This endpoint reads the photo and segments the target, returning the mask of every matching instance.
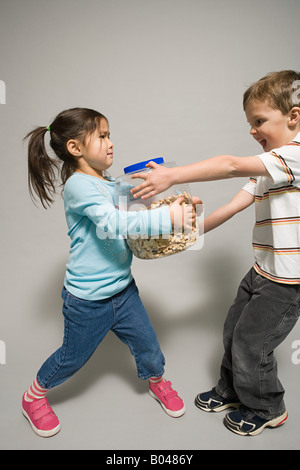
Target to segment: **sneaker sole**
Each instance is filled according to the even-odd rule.
[[[202,410],[206,412],[220,412],[230,408],[238,409],[240,407],[241,403],[230,403],[218,406],[214,408],[210,408],[209,405],[205,404],[205,402],[199,402],[196,397],[194,402],[197,407]]]
[[[254,431],[246,432],[241,431],[236,428],[237,424],[231,421],[228,417],[229,416],[225,416],[224,420],[225,424],[226,427],[235,433],[244,436],[249,435],[253,436],[258,435],[267,427],[273,428],[278,427],[284,424],[288,418],[288,413],[286,410],[285,413],[278,417],[265,423],[264,425]]]
[[[29,422],[33,430],[38,436],[43,437],[50,437],[56,434],[60,431],[60,424],[54,428],[46,431],[40,430],[34,426],[28,415],[24,409],[22,407],[22,412],[25,417]]]
[[[185,406],[180,410],[174,411],[167,409],[165,406],[153,392],[149,389],[149,393],[151,397],[152,397],[157,401],[159,402],[165,412],[170,416],[176,418],[182,416],[185,412]]]

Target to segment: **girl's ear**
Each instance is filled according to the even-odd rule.
[[[68,152],[72,155],[76,157],[82,156],[82,148],[81,144],[78,140],[74,139],[70,139],[66,144]]]
[[[300,121],[300,107],[296,106],[291,109],[289,115],[290,113],[290,118],[289,125],[293,127],[299,125]]]

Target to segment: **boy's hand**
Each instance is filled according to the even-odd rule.
[[[133,179],[137,178],[141,178],[145,180],[145,181],[131,190],[131,191],[135,198],[139,198],[146,199],[159,193],[164,191],[174,184],[173,177],[172,169],[164,167],[154,162],[149,162],[146,166],[153,169],[153,171],[149,173],[145,173],[143,172],[132,175]]]

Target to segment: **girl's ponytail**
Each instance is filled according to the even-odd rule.
[[[26,135],[24,139],[25,141],[29,137],[28,148],[28,181],[29,191],[33,200],[37,194],[44,208],[46,208],[54,201],[53,196],[55,193],[55,183],[57,176],[57,171],[59,168],[58,162],[51,158],[46,151],[45,142],[45,134],[49,129],[44,126],[35,129]]]
[[[28,148],[28,182],[30,194],[34,200],[37,195],[45,209],[54,202],[53,197],[56,191],[55,184],[59,178],[63,187],[67,180],[78,167],[78,161],[68,150],[67,142],[71,139],[78,139],[84,144],[87,136],[100,129],[100,123],[103,118],[108,122],[106,117],[97,111],[86,108],[73,108],[64,111],[57,115],[50,126],[38,127],[26,135],[24,140],[29,139]],[[49,144],[55,155],[54,159],[49,156],[45,146],[45,134],[50,130],[50,140]]]

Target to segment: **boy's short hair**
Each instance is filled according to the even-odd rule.
[[[250,86],[243,95],[243,104],[244,110],[249,102],[252,100],[267,102],[273,109],[278,109],[285,115],[295,106],[300,106],[299,99],[295,101],[295,95],[300,94],[300,92],[295,92],[300,84],[300,73],[292,70],[285,70],[277,72],[271,72]]]

